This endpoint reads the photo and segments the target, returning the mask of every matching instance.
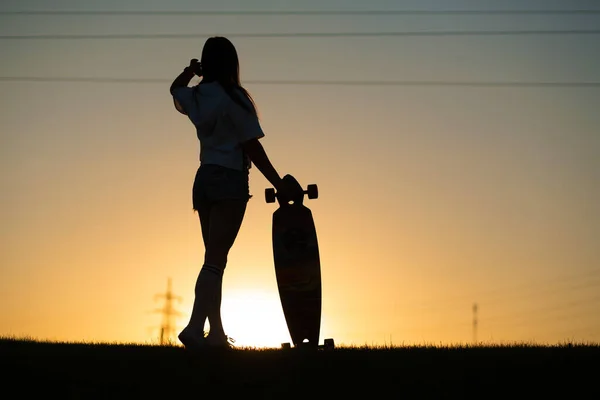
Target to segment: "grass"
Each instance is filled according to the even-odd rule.
[[[570,398],[599,398],[600,347],[596,344],[572,343],[545,346],[523,343],[511,345],[483,345],[375,347],[357,346],[315,351],[248,348],[192,355],[179,346],[162,346],[147,344],[109,343],[70,343],[37,341],[32,339],[0,338],[0,360],[5,390],[15,393],[7,398],[30,398],[34,397],[136,399],[218,396],[222,398],[270,398],[297,399],[386,397],[399,398],[491,397],[530,398],[561,394]]]

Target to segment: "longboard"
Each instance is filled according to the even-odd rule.
[[[318,198],[318,189],[316,185],[308,185],[305,192],[294,177],[287,175],[282,179],[290,180],[302,190],[302,194],[288,203],[280,200],[272,187],[265,190],[266,203],[274,203],[276,199],[280,205],[273,214],[272,225],[272,236],[274,263],[279,294],[287,326],[294,347],[319,347],[322,298],[320,255],[315,225],[311,210],[303,204],[304,195],[308,195],[309,200]],[[326,339],[324,347],[333,347],[333,339]],[[282,347],[287,349],[291,346],[285,342]]]

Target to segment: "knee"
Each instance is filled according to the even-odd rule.
[[[222,271],[225,269],[227,262],[227,252],[217,251],[213,251],[207,250],[205,255],[204,264],[207,265],[211,265],[221,269]]]

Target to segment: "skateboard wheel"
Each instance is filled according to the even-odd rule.
[[[282,349],[287,350],[287,349],[291,349],[291,344],[288,342],[284,343],[281,344]]]
[[[314,199],[318,198],[318,188],[316,184],[310,184],[307,186],[307,190],[308,198],[310,199]]]
[[[324,340],[324,348],[327,349],[333,349],[335,347],[334,340],[333,338],[329,338]]]
[[[265,198],[267,203],[274,203],[276,199],[275,189],[271,188],[267,188],[266,190],[265,188]]]

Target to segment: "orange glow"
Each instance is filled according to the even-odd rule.
[[[278,296],[274,293],[246,290],[237,290],[232,293],[226,293],[222,306],[222,318],[228,334],[236,340],[235,344],[239,346],[270,347],[279,347],[281,343],[290,341],[283,313],[280,305]]]
[[[489,342],[587,340],[600,341],[600,252],[600,200],[599,91],[596,87],[570,88],[306,85],[255,85],[247,85],[259,108],[266,152],[281,175],[292,173],[303,185],[318,184],[320,198],[306,201],[315,219],[322,263],[323,299],[321,340],[331,337],[339,344],[466,343],[473,341],[473,302],[478,304],[477,340]],[[162,303],[153,300],[172,277],[174,293],[184,299],[173,306],[185,315],[175,320],[180,330],[191,310],[195,281],[204,257],[199,221],[191,205],[191,187],[198,163],[199,146],[193,125],[173,108],[168,83],[201,50],[201,39],[174,41],[0,41],[3,60],[0,76],[63,76],[165,78],[165,83],[0,82],[0,335],[22,335],[63,340],[143,342],[156,341]],[[237,40],[243,80],[384,80],[599,81],[596,37],[507,37],[333,38],[246,38]],[[264,202],[265,179],[255,167],[250,176],[251,198],[243,225],[230,254],[224,276],[223,317],[225,332],[243,346],[276,346],[290,340],[276,286],[271,243],[271,218],[276,205]],[[322,31],[324,26],[299,19],[240,19],[205,18],[200,31]],[[141,16],[125,26],[122,17],[94,28],[151,32],[156,26]],[[40,16],[40,31],[69,33],[86,26]],[[3,17],[3,28],[12,35],[30,35],[29,24],[16,17]],[[359,29],[366,31],[398,31],[398,20],[392,17]],[[407,19],[403,29],[425,30],[423,19]],[[480,19],[465,19],[464,30],[479,29]],[[331,27],[332,31],[356,31],[358,25]]]

